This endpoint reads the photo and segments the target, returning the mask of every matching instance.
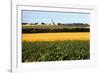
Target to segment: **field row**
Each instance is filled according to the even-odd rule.
[[[51,61],[56,61],[71,60],[83,60],[90,59],[90,44],[89,40],[81,41],[76,40],[74,41],[60,41],[46,42],[48,41],[42,42],[28,42],[26,41],[22,42],[22,62],[36,62]]]
[[[67,33],[38,33],[26,34],[22,34],[22,41],[58,41],[71,40],[89,40],[90,38],[90,33],[88,32],[75,32],[69,33],[65,32]]]
[[[82,26],[70,26],[72,25],[68,26],[53,26],[55,25],[51,26],[45,26],[41,25],[43,26],[22,26],[22,33],[43,33],[56,32],[90,32],[90,30],[89,26],[85,26],[85,24],[82,28]]]

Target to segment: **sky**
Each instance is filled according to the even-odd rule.
[[[89,25],[90,21],[90,14],[88,13],[82,13],[76,12],[78,13],[74,12],[73,13],[71,12],[53,12],[47,11],[49,12],[45,11],[38,11],[26,10],[22,10],[21,15],[21,22],[24,23],[33,23],[37,22],[41,23],[42,22],[47,23],[51,23],[51,19],[52,20],[56,23],[88,23]]]

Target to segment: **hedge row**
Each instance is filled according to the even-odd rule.
[[[43,33],[56,32],[90,32],[90,29],[88,28],[68,28],[56,29],[44,28],[22,28],[22,33]]]

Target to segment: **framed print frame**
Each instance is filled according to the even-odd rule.
[[[45,5],[39,4],[24,3],[16,2],[12,1],[12,7],[11,12],[12,10],[12,17],[11,15],[12,23],[11,21],[12,27],[12,61],[12,66],[11,64],[12,73],[17,73],[26,71],[31,72],[29,71],[34,71],[51,70],[60,69],[77,68],[75,67],[79,68],[82,67],[82,68],[94,66],[96,65],[96,60],[97,62],[96,55],[96,36],[95,38],[96,32],[96,8],[94,6],[90,6],[82,5],[84,6],[78,5],[67,5],[53,4],[49,4]],[[63,57],[63,61],[61,58],[60,60],[56,59],[57,60],[50,59],[50,53],[48,59],[44,60],[44,58],[41,60],[42,59],[38,59],[40,57],[38,56],[37,59],[34,59],[33,60],[31,56],[28,60],[26,57],[25,59],[22,57],[25,57],[27,51],[26,50],[24,55],[23,51],[23,43],[24,37],[23,33],[28,34],[30,34],[30,30],[28,33],[26,31],[28,30],[24,30],[24,26],[31,26],[36,27],[32,25],[35,24],[37,28],[37,24],[36,22],[38,22],[38,24],[40,24],[39,20],[40,22],[41,20],[41,25],[38,25],[38,26],[42,28],[42,24],[43,26],[47,26],[45,23],[49,25],[49,27],[54,26],[52,25],[53,23],[56,27],[54,28],[57,28],[57,26],[63,27],[63,26],[69,27],[73,23],[78,23],[76,24],[77,26],[79,22],[75,20],[77,17],[74,18],[74,14],[82,14],[85,16],[84,14],[88,14],[89,16],[89,23],[87,25],[90,27],[86,27],[86,25],[84,24],[81,25],[84,25],[85,25],[86,29],[84,27],[84,30],[82,30],[90,33],[88,37],[90,42],[88,46],[89,46],[89,57],[85,58],[77,59],[73,57],[73,58],[68,60]],[[72,22],[71,24],[68,20],[67,23],[70,25],[68,26],[67,25],[65,21],[64,23],[64,20],[59,19],[62,21],[58,22],[56,21],[58,21],[56,17],[58,16],[60,18],[60,16],[63,16],[63,18],[66,14],[66,16],[68,15]],[[36,17],[35,16],[39,19],[35,19],[34,19],[32,24],[29,14],[35,14],[30,16]],[[45,21],[49,21],[45,19],[48,19],[51,18],[53,19],[50,19],[50,25]],[[44,23],[42,19],[44,17],[45,17],[47,14],[48,18],[44,19]],[[85,24],[85,17],[82,17],[80,16],[80,17],[78,20],[82,18],[83,18]],[[44,29],[46,33],[50,33],[47,30],[45,30],[46,27],[44,27]],[[76,38],[80,35],[78,33],[75,39],[78,39],[82,37]],[[36,36],[36,38],[35,42],[42,39],[37,39],[38,36]],[[48,37],[51,41],[52,39],[53,38],[49,38],[51,34],[48,36]],[[35,53],[37,50],[35,52],[31,52],[35,50],[32,50],[28,53],[30,54],[30,52]],[[73,19],[71,19],[70,15],[73,15]],[[36,53],[33,57],[37,56],[37,54]],[[54,34],[61,37],[60,35],[56,34]],[[61,45],[58,43],[55,45],[59,44],[58,46],[60,46]],[[62,26],[60,26],[62,23],[64,25]],[[52,33],[53,28],[50,32],[51,33]],[[40,46],[41,49],[44,46]],[[43,31],[41,30],[39,33],[40,33]],[[38,43],[33,43],[35,44],[34,46]],[[42,44],[39,41],[40,45]],[[79,42],[80,46],[81,45],[80,43],[82,42]],[[58,24],[60,25],[56,25],[56,24],[60,23]],[[48,54],[50,51],[46,53]],[[79,15],[75,15],[75,16],[78,16]],[[35,35],[37,32],[36,30]],[[64,33],[63,38],[65,35]],[[69,40],[67,43],[70,42]],[[81,26],[82,29],[83,26]],[[73,30],[70,31],[73,32]],[[33,30],[32,34],[34,32]],[[54,30],[53,33],[55,33]],[[69,34],[68,34],[69,36],[71,35]],[[25,25],[28,24],[30,25]],[[37,29],[38,30],[41,28]],[[74,27],[73,29],[75,30]],[[66,32],[68,31],[63,31]],[[72,42],[72,37],[71,40]],[[42,40],[44,41],[43,38]],[[26,45],[25,48],[27,47]],[[80,50],[79,53],[81,52]],[[54,55],[53,57],[55,58]],[[52,28],[48,28],[50,29]],[[61,33],[63,33],[62,31]],[[27,36],[26,34],[25,36]],[[44,35],[43,37],[45,37]],[[57,41],[59,41],[58,39]],[[62,41],[61,39],[60,41]],[[77,45],[76,43],[75,45]],[[61,50],[60,52],[62,52]],[[28,55],[30,56],[32,55]],[[43,57],[45,56],[41,56]],[[78,57],[80,57],[79,55]],[[38,17],[39,15],[39,18]],[[42,18],[41,17],[42,15]],[[74,22],[75,21],[77,22]]]

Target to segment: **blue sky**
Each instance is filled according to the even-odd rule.
[[[51,23],[51,19],[52,20],[57,23],[88,23],[89,25],[90,21],[90,14],[88,13],[80,13],[76,12],[78,13],[64,12],[54,12],[40,11],[36,11],[26,10],[22,10],[22,23],[32,23],[39,22],[39,23],[43,22],[47,23]]]

